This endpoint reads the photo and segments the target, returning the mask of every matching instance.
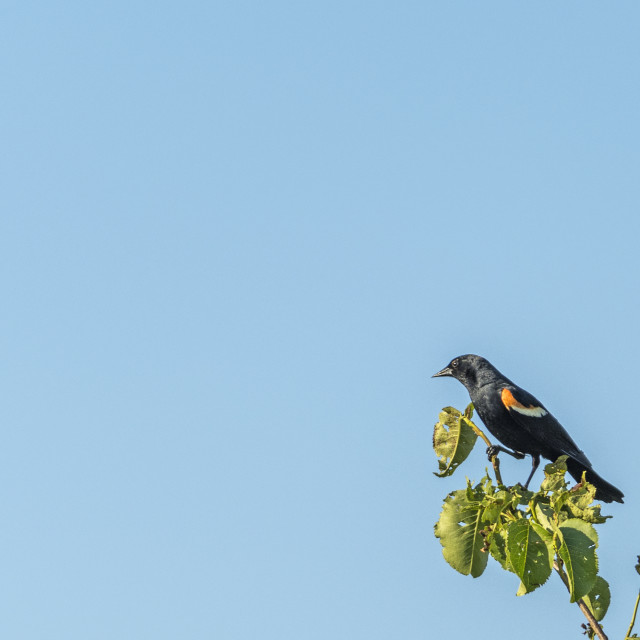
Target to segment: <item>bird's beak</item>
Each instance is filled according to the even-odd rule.
[[[439,377],[444,377],[448,376],[452,377],[453,373],[452,369],[448,366],[443,369],[432,376],[432,378]]]

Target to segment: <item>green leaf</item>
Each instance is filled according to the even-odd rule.
[[[470,403],[466,408],[464,412],[464,416],[469,420],[472,420],[473,417],[474,407],[473,403]]]
[[[603,523],[613,516],[601,516],[601,505],[593,505],[595,498],[596,490],[594,486],[586,481],[583,473],[583,480],[576,488],[568,491],[561,503],[555,505],[564,509],[570,517],[577,518],[593,524]]]
[[[594,588],[598,567],[597,557],[595,550],[598,543],[597,533],[592,525],[579,519],[571,518],[560,525],[559,530],[562,542],[558,550],[558,554],[564,563],[564,568],[569,579],[570,593],[570,601],[574,602],[588,594]]]
[[[442,545],[444,558],[454,569],[465,575],[480,576],[487,565],[488,555],[484,550],[484,540],[481,532],[487,523],[481,518],[484,510],[481,500],[469,498],[469,490],[461,490],[451,493],[445,500],[439,521],[435,524],[435,535],[439,538]]]
[[[502,527],[494,530],[491,535],[491,539],[489,549],[492,557],[501,565],[504,570],[513,572],[514,571],[508,561],[506,544],[507,538],[507,529]]]
[[[519,484],[517,484],[510,488],[509,492],[511,496],[511,504],[515,510],[518,506],[528,505],[536,494],[533,492],[526,489]]]
[[[554,516],[555,515],[553,510],[549,504],[536,499],[533,509],[534,520],[536,521],[549,532],[553,532],[555,530],[556,522]]]
[[[485,499],[484,503],[485,507],[483,514],[483,519],[490,522],[497,522],[503,510],[509,506],[510,506],[510,503],[505,503],[504,501],[489,499]]]
[[[453,474],[456,469],[468,456],[476,442],[477,436],[471,426],[470,420],[454,407],[446,407],[439,413],[439,422],[434,426],[433,446],[435,453],[439,456],[438,465],[440,471],[434,474],[439,477],[445,477]]]
[[[567,456],[560,456],[556,462],[547,464],[544,469],[545,477],[541,485],[541,490],[544,491],[557,492],[565,489],[567,484],[565,480],[565,476],[567,469],[566,462]]]
[[[521,519],[511,523],[507,531],[507,550],[509,562],[514,572],[521,578],[521,585],[516,595],[523,595],[532,591],[546,582],[552,570],[554,553],[552,543],[552,535],[542,527],[525,519]]]
[[[603,619],[609,607],[611,595],[608,582],[600,576],[597,575],[594,586],[588,594],[583,597],[583,599],[593,614],[596,620],[599,621]]]
[[[512,496],[508,490],[494,488],[490,477],[487,474],[480,483],[476,487],[476,492],[485,493],[482,497],[484,509],[483,516],[483,520],[501,525],[504,512],[512,512]]]
[[[635,566],[635,568],[638,574],[640,574],[640,555],[638,555],[637,558],[638,562]]]

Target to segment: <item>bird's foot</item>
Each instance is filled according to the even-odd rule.
[[[493,458],[497,456],[501,449],[499,446],[495,445],[490,445],[492,446],[487,447],[486,452],[489,461],[492,461]]]
[[[493,457],[497,456],[501,452],[509,455],[517,459],[525,459],[525,454],[516,451],[512,451],[503,447],[499,445],[490,445],[486,450],[487,455],[489,460],[491,461]]]

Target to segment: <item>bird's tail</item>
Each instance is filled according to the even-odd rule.
[[[586,471],[586,478],[596,489],[596,499],[605,502],[612,502],[614,501],[622,503],[624,494],[616,487],[608,482],[600,476],[592,469],[587,467],[570,457],[567,460],[567,467],[570,474],[577,482],[581,481],[583,471]]]

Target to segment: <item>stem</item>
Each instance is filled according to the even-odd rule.
[[[627,640],[630,636],[634,626],[637,612],[640,601],[640,592],[639,592],[635,605],[630,625],[625,636],[625,640]]]
[[[608,640],[608,638],[588,607],[582,598],[577,600],[577,604],[586,618],[595,634],[602,640]],[[554,561],[554,568],[570,593],[570,588],[569,581],[561,566],[558,561]],[[634,613],[634,620],[635,618],[635,611]]]
[[[494,470],[497,482],[499,486],[504,486],[499,468],[500,466],[500,462],[497,455],[496,455],[491,458],[491,462]]]
[[[497,482],[499,486],[504,486],[504,485],[499,468],[500,468],[500,462],[496,453],[491,459],[491,462],[493,467]],[[492,447],[492,444],[482,431],[472,422],[469,420],[470,425],[476,434],[478,436],[483,439],[487,446],[488,447]]]

